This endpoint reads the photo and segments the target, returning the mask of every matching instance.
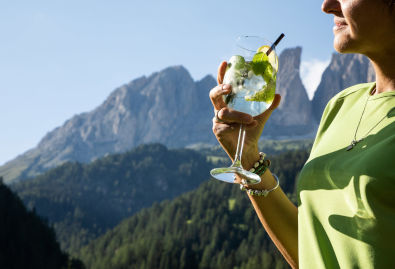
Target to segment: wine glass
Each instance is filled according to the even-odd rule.
[[[255,116],[259,115],[269,108],[274,99],[278,66],[278,58],[275,52],[275,47],[285,35],[281,34],[277,40],[272,44],[264,38],[257,36],[241,36],[236,39],[234,55],[230,58],[224,78],[223,83],[232,85],[232,92],[224,97],[225,102],[229,108]],[[256,184],[261,181],[260,176],[244,169],[241,164],[241,160],[246,132],[245,127],[241,124],[238,138],[237,147],[233,163],[230,167],[216,168],[210,171],[211,176],[219,180],[231,183]]]

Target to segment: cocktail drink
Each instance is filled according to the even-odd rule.
[[[275,95],[277,67],[277,59],[274,52],[270,55],[270,60],[266,53],[270,47],[264,45],[257,50],[252,59],[238,55],[233,56],[230,58],[223,82],[225,84],[230,84],[232,87],[232,93],[225,97],[225,103],[230,107],[238,111],[247,113],[253,116],[259,115],[267,109],[271,104]]]
[[[240,36],[236,41],[236,54],[229,59],[223,83],[232,85],[232,92],[223,98],[228,107],[238,111],[250,114],[252,116],[256,116],[268,109],[274,100],[278,66],[278,58],[274,49],[284,35],[282,34],[273,45],[263,38],[256,36]],[[219,168],[215,168],[209,172],[216,179],[232,183],[255,184],[260,182],[260,177],[257,175],[242,168],[241,161],[241,157],[243,149],[245,134],[245,127],[241,124],[236,153],[233,164],[229,167]]]

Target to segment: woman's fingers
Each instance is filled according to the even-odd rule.
[[[223,99],[223,95],[225,95],[231,93],[231,87],[230,85],[226,85],[220,84],[211,90],[209,94],[211,101],[216,111],[226,107],[226,105]]]
[[[227,107],[225,107],[218,111],[217,115],[219,119],[225,122],[230,123],[249,124],[251,124],[254,120],[252,116],[248,114],[231,109]]]
[[[240,127],[240,124],[238,123],[218,122],[216,118],[214,116],[213,121],[213,133],[220,137],[221,136],[234,132],[236,130],[238,131]],[[245,123],[244,125],[246,128],[247,129],[254,128],[258,125],[257,121],[254,120],[248,124]]]
[[[232,90],[230,85],[223,85],[222,83],[225,72],[226,72],[227,62],[222,62],[219,67],[218,70],[217,80],[219,84],[219,85],[214,88],[210,91],[210,98],[214,107],[215,111],[217,111],[225,107],[226,107],[226,105],[223,99],[223,95],[229,94]]]
[[[213,121],[213,131],[215,135],[221,136],[227,133],[229,133],[233,131],[236,127],[236,124],[232,123],[218,122],[216,118],[214,116]]]
[[[268,110],[274,111],[272,110],[274,110],[279,106],[281,99],[281,95],[279,94],[275,94],[274,100],[273,101],[271,105]]]
[[[217,80],[218,84],[222,84],[223,83],[223,79],[226,71],[227,66],[227,62],[225,61],[221,63],[218,68],[217,76]]]
[[[279,94],[275,94],[274,100],[273,101],[271,105],[266,111],[259,115],[253,118],[259,122],[264,121],[264,122],[269,118],[271,114],[279,105],[281,100],[281,96]]]

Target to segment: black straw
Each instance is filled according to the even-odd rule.
[[[269,49],[266,53],[267,56],[272,52],[282,39],[285,36],[283,32],[276,40]]]

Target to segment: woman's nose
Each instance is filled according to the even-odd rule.
[[[321,7],[322,11],[328,14],[332,14],[341,10],[341,6],[339,0],[324,0]]]

